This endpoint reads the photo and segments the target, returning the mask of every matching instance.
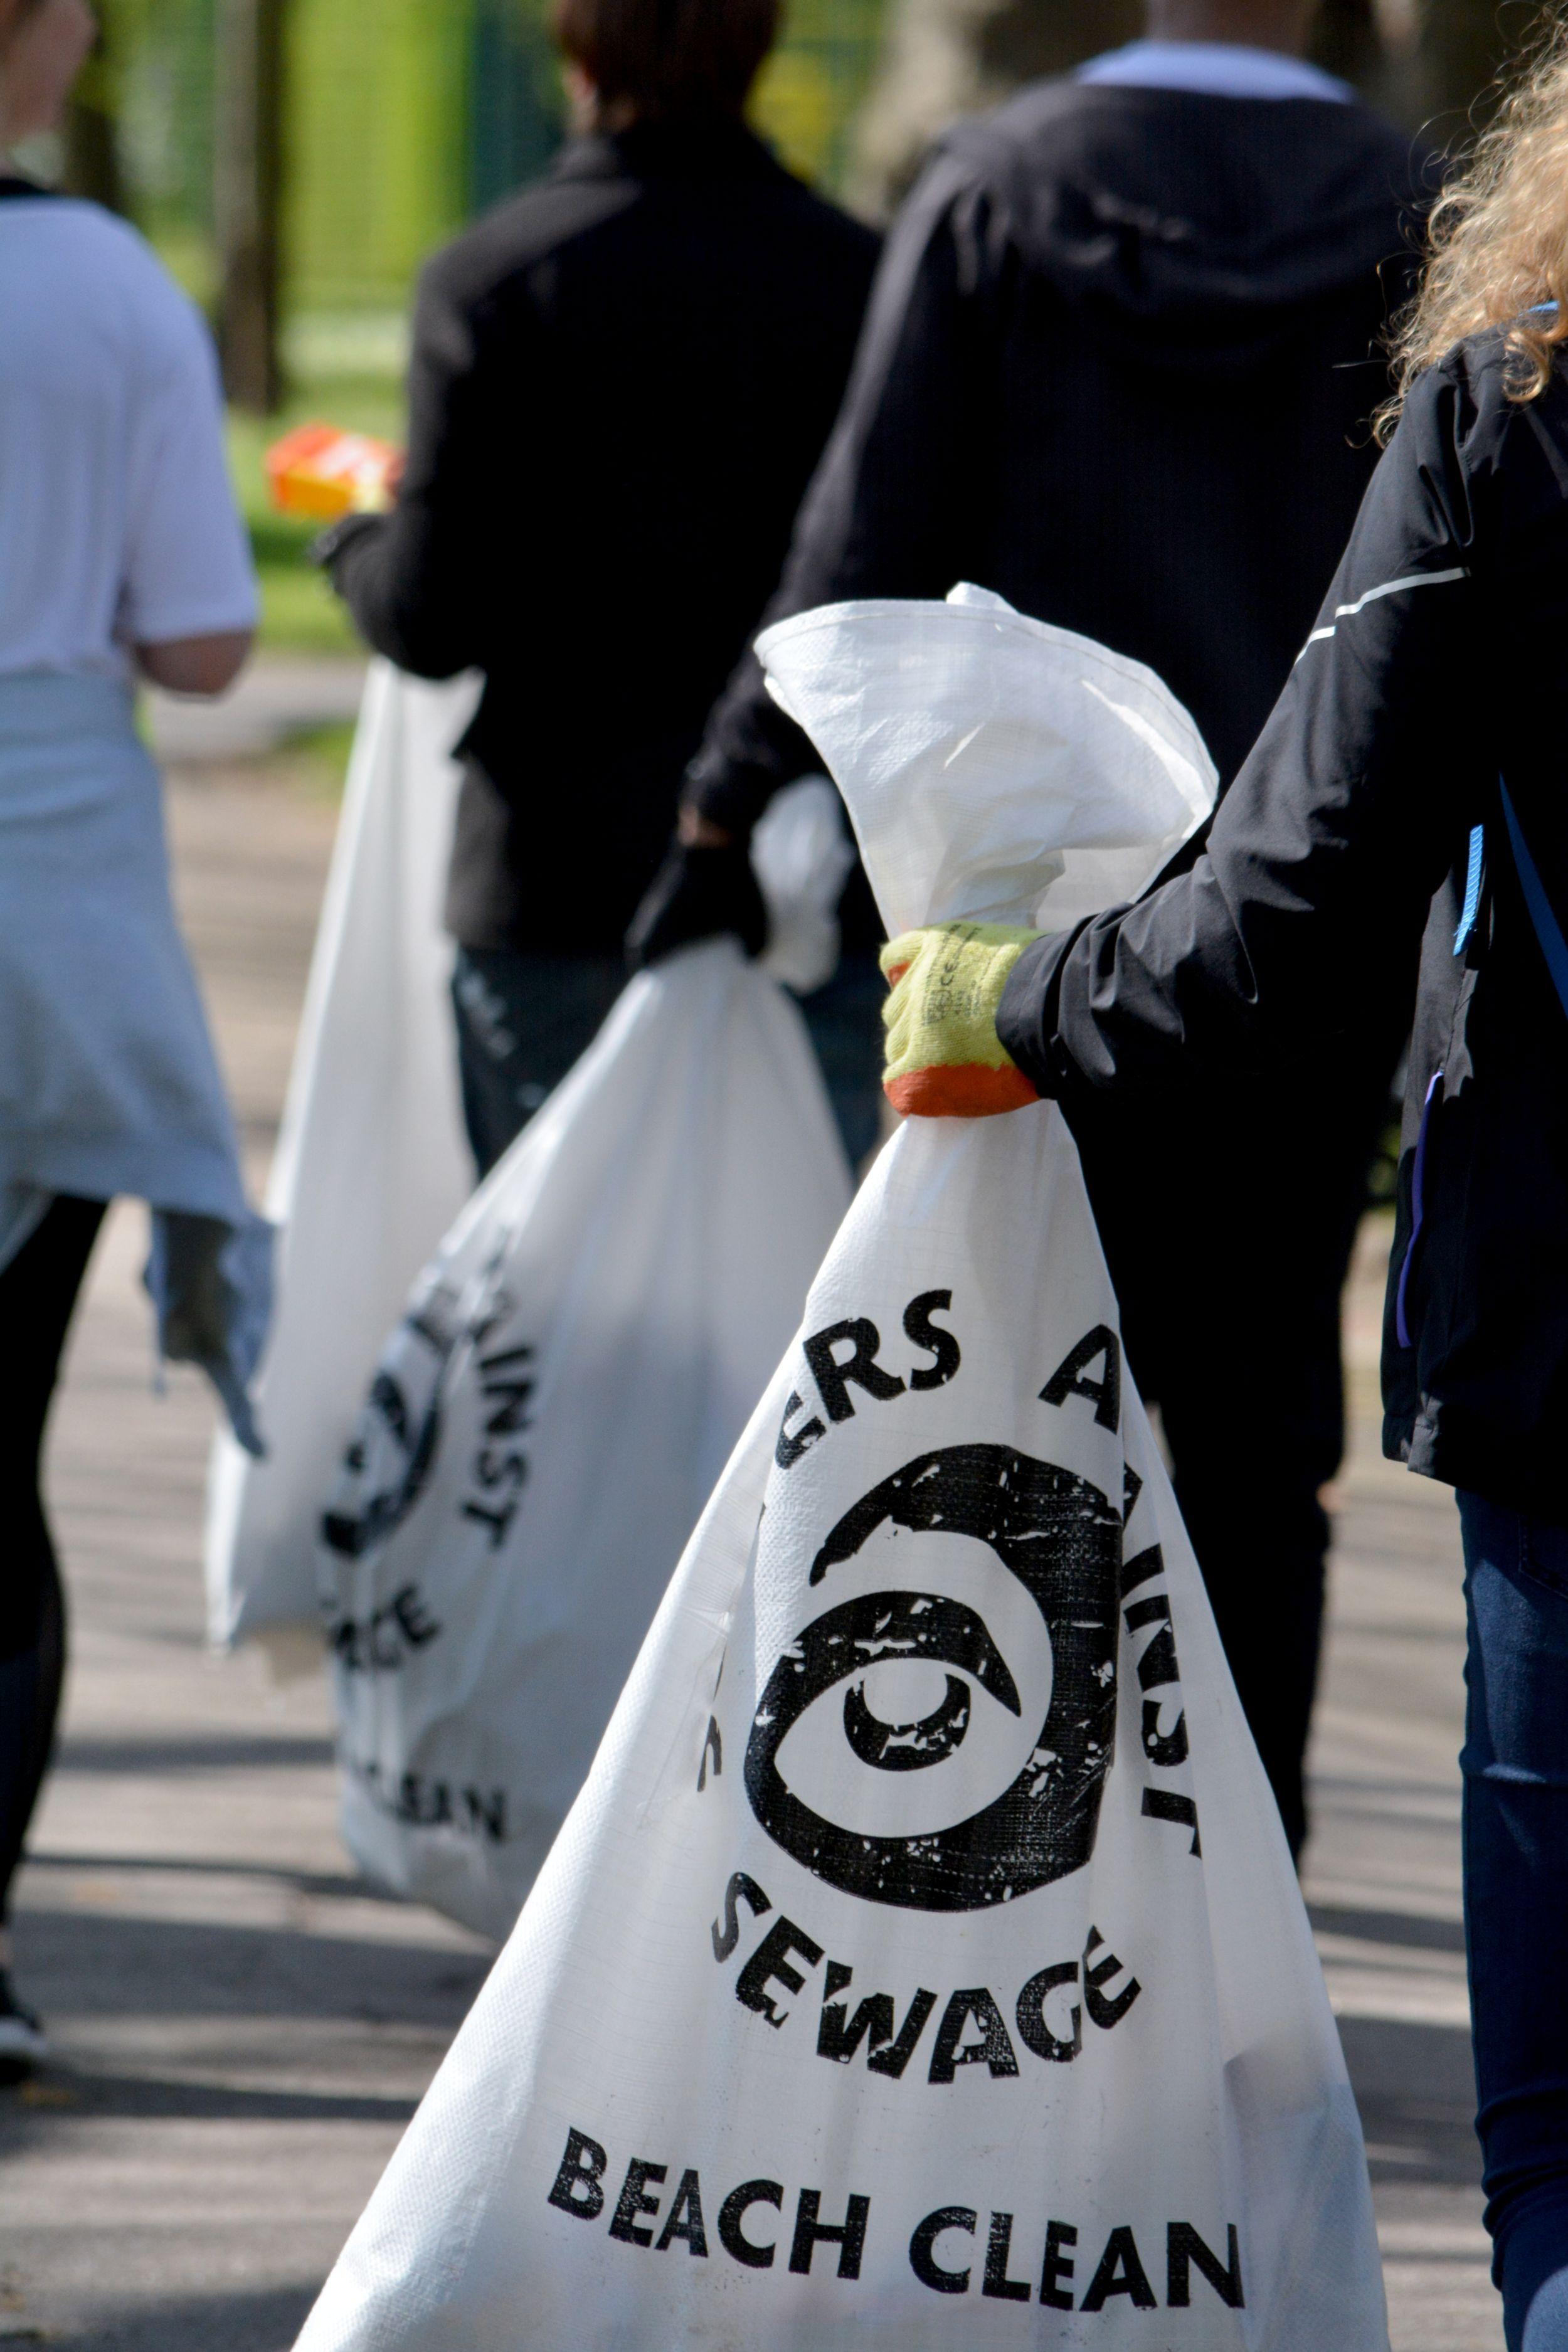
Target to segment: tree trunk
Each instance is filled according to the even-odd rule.
[[[89,199],[120,214],[128,209],[117,140],[118,85],[108,15],[100,12],[98,38],[93,54],[79,79],[68,107],[65,126],[63,185],[70,194]]]
[[[1375,71],[1381,63],[1382,47],[1373,0],[1322,0],[1314,29],[1312,47],[1313,60],[1342,79],[1360,87],[1369,69]]]
[[[890,0],[881,68],[858,131],[851,198],[868,214],[886,215],[906,190],[932,139],[952,120],[996,101],[1025,79],[1065,69],[1098,50],[1138,36],[1143,17],[1140,0]],[[1412,130],[1423,123],[1436,142],[1453,147],[1492,110],[1497,74],[1527,47],[1545,14],[1538,0],[1323,0],[1312,48],[1317,60],[1357,87],[1370,101]]]
[[[1419,0],[1419,65],[1422,100],[1431,135],[1445,147],[1462,144],[1473,129],[1483,125],[1496,107],[1498,75],[1520,58],[1540,31],[1546,10],[1538,5],[1504,5],[1504,0]]]
[[[279,407],[282,393],[279,340],[280,246],[279,230],[282,133],[285,0],[218,0],[215,207],[220,267],[219,341],[227,393],[236,405],[265,415]]]
[[[1310,48],[1313,60],[1352,85],[1368,102],[1404,128],[1414,132],[1422,127],[1428,109],[1419,48],[1418,0],[1321,0]]]

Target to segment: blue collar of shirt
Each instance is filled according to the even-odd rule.
[[[1354,99],[1351,87],[1308,62],[1279,52],[1237,44],[1175,41],[1141,40],[1095,58],[1078,70],[1077,79],[1094,84],[1182,90],[1225,97],[1277,100],[1305,99],[1346,103]]]

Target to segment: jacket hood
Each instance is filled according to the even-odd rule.
[[[942,144],[950,167],[1000,215],[983,234],[1003,229],[1027,265],[1139,343],[1158,340],[1166,357],[1221,369],[1248,361],[1290,332],[1299,315],[1367,282],[1382,264],[1394,299],[1412,263],[1415,232],[1436,189],[1431,154],[1359,104],[1313,100],[1257,100],[1061,80],[1032,86],[991,116],[956,129]]]

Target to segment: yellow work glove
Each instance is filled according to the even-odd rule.
[[[1039,935],[1032,930],[970,922],[957,922],[905,933],[884,946],[879,961],[892,991],[882,1014],[888,1033],[883,1089],[900,1113],[940,1117],[985,1117],[1015,1109],[1038,1099],[1037,1091],[1003,1047],[996,1034],[995,1018],[1004,989],[1023,949]]]

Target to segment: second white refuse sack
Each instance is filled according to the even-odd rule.
[[[808,1285],[848,1201],[848,1172],[801,1017],[775,983],[725,940],[688,950],[630,984],[591,1049],[476,1195],[424,1277],[385,1351],[324,1525],[323,1562],[341,1734],[344,1837],[372,1875],[496,1937],[505,1934],[583,1779],[642,1637],[708,1494],[800,1317]]]

